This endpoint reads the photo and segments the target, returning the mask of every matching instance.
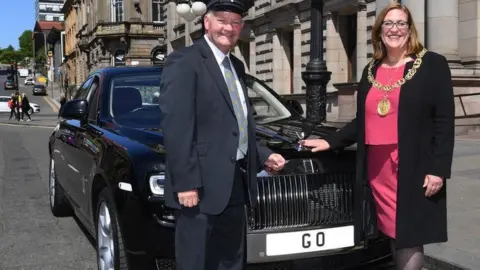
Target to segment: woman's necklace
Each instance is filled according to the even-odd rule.
[[[376,88],[384,92],[384,97],[378,102],[377,107],[377,113],[383,117],[387,115],[390,111],[391,107],[391,103],[387,97],[389,92],[397,88],[402,86],[404,83],[412,78],[420,66],[422,62],[422,58],[428,50],[424,49],[419,53],[418,52],[417,57],[414,62],[412,67],[405,76],[393,84],[391,84],[391,79],[388,84],[389,85],[384,85],[375,80],[372,73],[372,69],[375,63],[371,60],[368,70],[368,75],[367,77],[369,82]]]
[[[386,116],[389,112],[391,108],[391,104],[388,98],[388,92],[386,91],[384,91],[384,95],[377,105],[377,112],[381,117]],[[393,80],[393,76],[397,74],[398,70],[400,66],[404,66],[402,65],[404,64],[397,66],[393,72],[393,75],[391,74],[392,72],[391,71],[395,68],[390,68],[389,71],[390,71],[388,74],[388,85],[392,85],[391,84]]]

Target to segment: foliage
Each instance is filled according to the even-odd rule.
[[[30,30],[25,30],[19,38],[19,53],[21,54],[22,58],[31,57],[33,54],[33,46],[32,31]]]
[[[0,49],[0,63],[5,64],[10,64],[15,61],[20,65],[28,65],[29,63],[25,61],[33,56],[33,49],[32,30],[25,30],[18,39],[19,41],[19,49],[17,50],[11,45],[4,49]],[[43,61],[45,58],[43,55]]]

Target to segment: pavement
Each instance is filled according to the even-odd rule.
[[[88,237],[73,218],[57,219],[51,215],[48,204],[48,156],[46,142],[57,122],[60,94],[60,87],[55,84],[48,87],[47,96],[32,96],[31,86],[20,86],[20,92],[26,92],[32,102],[41,105],[41,112],[32,116],[32,122],[19,122],[8,119],[9,114],[0,114],[0,131],[2,138],[0,142],[0,270],[43,269],[59,270],[70,269],[77,269],[81,270],[96,269],[95,251]],[[424,269],[480,269],[480,210],[480,153],[480,133],[456,137],[452,177],[447,185],[448,221],[449,241],[445,243],[425,245],[426,263]],[[394,269],[390,262],[371,269]],[[1,95],[9,95],[12,91],[7,91]]]

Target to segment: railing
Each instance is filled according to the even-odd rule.
[[[472,93],[458,94],[454,95],[454,97],[459,99],[460,105],[462,109],[463,115],[457,116],[454,117],[457,119],[463,119],[476,118],[480,118],[480,113],[469,114],[466,109],[465,106],[463,98],[466,97],[476,96],[480,96],[480,92],[476,92],[478,93]]]

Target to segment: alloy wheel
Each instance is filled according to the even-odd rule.
[[[50,206],[53,207],[55,203],[55,184],[56,186],[55,180],[56,182],[55,175],[55,163],[53,157],[51,160],[50,172],[49,183],[49,192],[50,202]]]
[[[113,227],[110,213],[106,203],[102,202],[100,205],[98,213],[97,238],[98,261],[98,265],[100,270],[114,270],[114,265],[115,259],[114,254],[114,242]]]

